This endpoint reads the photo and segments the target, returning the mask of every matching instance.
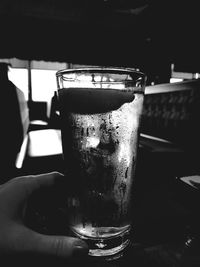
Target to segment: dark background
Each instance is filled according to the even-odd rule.
[[[136,67],[147,73],[149,78],[159,76],[160,82],[168,81],[171,65],[173,62],[175,71],[196,73],[200,72],[198,27],[200,18],[197,4],[192,1],[183,1],[131,0],[43,0],[37,1],[25,0],[13,1],[15,0],[0,1],[0,32],[1,36],[0,47],[0,58],[16,57],[21,59],[55,61],[68,62],[80,64],[101,65],[110,65]]]

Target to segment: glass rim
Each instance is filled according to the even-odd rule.
[[[106,72],[123,74],[130,73],[134,73],[139,75],[145,79],[146,79],[146,74],[143,72],[139,70],[134,68],[120,67],[88,67],[84,68],[72,68],[59,70],[56,72],[56,76],[57,78],[60,77],[65,74],[75,73],[88,72],[88,73],[93,72]]]

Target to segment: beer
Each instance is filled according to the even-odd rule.
[[[140,118],[141,117],[144,93],[136,87],[131,89],[89,88],[63,88],[58,90],[59,103],[60,107],[61,124],[62,142],[65,168],[70,181],[70,193],[67,200],[67,205],[70,227],[73,233],[87,241],[91,247],[90,254],[99,256],[102,255],[113,254],[119,251],[129,243],[128,235],[131,227],[131,220],[130,216],[131,208],[132,186],[136,164]]]

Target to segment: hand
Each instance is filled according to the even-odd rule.
[[[71,259],[75,254],[76,256],[83,255],[87,255],[88,251],[88,248],[85,242],[77,238],[66,236],[45,235],[37,232],[27,227],[24,222],[24,217],[26,210],[28,201],[31,195],[38,190],[44,188],[53,187],[56,183],[57,180],[62,180],[63,175],[57,172],[52,172],[52,173],[30,176],[17,177],[12,179],[4,184],[0,186],[0,255],[27,255],[54,257],[60,259]]]

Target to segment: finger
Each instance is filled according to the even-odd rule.
[[[16,194],[20,194],[28,196],[29,195],[34,191],[35,191],[43,187],[47,187],[55,185],[58,181],[64,179],[64,175],[58,172],[52,172],[43,174],[36,175],[24,176],[15,178],[9,181],[5,187],[6,188],[10,187],[9,188],[9,190],[12,190],[16,192]]]
[[[86,243],[82,239],[66,236],[56,236],[50,235],[50,236],[37,233],[27,228],[24,229],[26,229],[21,236],[21,238],[18,238],[18,247],[24,249],[26,253],[27,252],[32,253],[39,255],[53,256],[55,257],[69,259],[76,256],[83,256],[88,254],[88,247]],[[25,244],[26,246],[23,245]]]
[[[27,181],[26,179],[26,185],[29,192],[27,193],[31,194],[32,192],[37,190],[41,188],[54,186],[55,185],[61,181],[65,180],[64,179],[64,175],[58,172],[50,172],[52,173],[48,173],[32,176],[31,175]]]
[[[47,187],[55,185],[58,181],[64,180],[64,176],[60,173],[56,172],[50,172],[52,173],[47,173],[38,175],[28,176],[18,177],[11,180],[4,185],[0,190],[0,200],[3,199],[0,202],[0,209],[4,209],[7,210],[8,205],[11,214],[13,210],[17,210],[20,204],[24,202],[24,200],[28,199],[31,194],[35,191],[38,190],[43,187]]]

